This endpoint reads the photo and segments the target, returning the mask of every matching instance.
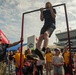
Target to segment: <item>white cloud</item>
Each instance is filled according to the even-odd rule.
[[[0,20],[0,25],[4,23],[4,21],[2,20]]]

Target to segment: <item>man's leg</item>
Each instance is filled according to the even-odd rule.
[[[42,54],[40,50],[39,50],[43,40],[43,33],[42,36],[41,34],[37,43],[35,52],[39,57],[41,60],[44,60],[43,54]]]
[[[54,30],[54,28],[48,28],[46,32],[44,34],[44,44],[42,50],[42,51],[46,52],[45,51],[48,45],[49,39],[49,38],[52,34]]]
[[[40,49],[43,39],[43,35],[44,34],[40,35],[39,39],[36,45],[36,48],[39,49]]]
[[[50,32],[46,31],[44,34],[44,42],[42,50],[42,51],[46,52],[45,51],[48,45]]]
[[[44,43],[43,47],[47,48],[49,39],[49,33],[46,31],[44,34]]]

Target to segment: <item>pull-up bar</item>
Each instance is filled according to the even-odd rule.
[[[67,13],[66,4],[64,3],[62,4],[55,5],[52,7],[64,6],[65,16],[67,29],[68,36],[69,48],[70,53],[71,51],[70,38],[69,26],[68,22],[68,18]],[[23,39],[24,29],[24,15],[27,14],[38,11],[40,11],[40,9],[35,9],[37,10],[27,11],[29,12],[24,12],[22,15],[22,22],[21,35],[21,39]],[[21,42],[21,47],[20,60],[20,75],[22,75],[22,48],[23,42]],[[73,75],[72,70],[72,66],[71,53],[70,54],[70,59],[71,63],[70,61],[71,69],[71,75]],[[45,9],[44,7],[43,9]]]
[[[40,9],[36,9],[36,10],[29,11],[22,14],[26,14],[38,11],[40,11]],[[53,7],[61,6],[65,4],[66,3],[62,4],[54,5]],[[42,9],[47,9],[45,8],[44,8]]]

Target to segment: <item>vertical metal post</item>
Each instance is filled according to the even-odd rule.
[[[70,55],[70,64],[71,68],[70,66],[71,72],[71,74],[69,75],[73,75],[72,68],[72,60],[71,49],[70,38],[70,34],[68,21],[67,12],[66,8],[66,4],[64,4],[65,15],[67,28],[68,38],[69,47]]]
[[[21,41],[21,45],[20,58],[20,75],[22,75],[22,49],[23,41]],[[24,28],[24,14],[22,14],[22,22],[21,35],[21,40],[23,40]]]

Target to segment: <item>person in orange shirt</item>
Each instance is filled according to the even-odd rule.
[[[46,75],[51,75],[52,65],[52,59],[53,55],[50,50],[50,48],[46,48],[45,58],[46,64],[45,65],[46,71]]]
[[[20,65],[20,52],[21,48],[19,46],[18,50],[14,56],[13,56],[15,60],[16,71],[16,75],[19,75]],[[25,56],[22,52],[22,65],[23,67],[24,63]]]
[[[70,67],[71,69],[70,64],[70,53],[68,49],[68,47],[64,47],[63,57],[64,59],[64,67],[65,75],[69,74],[70,75],[72,75],[70,73],[71,71]]]

